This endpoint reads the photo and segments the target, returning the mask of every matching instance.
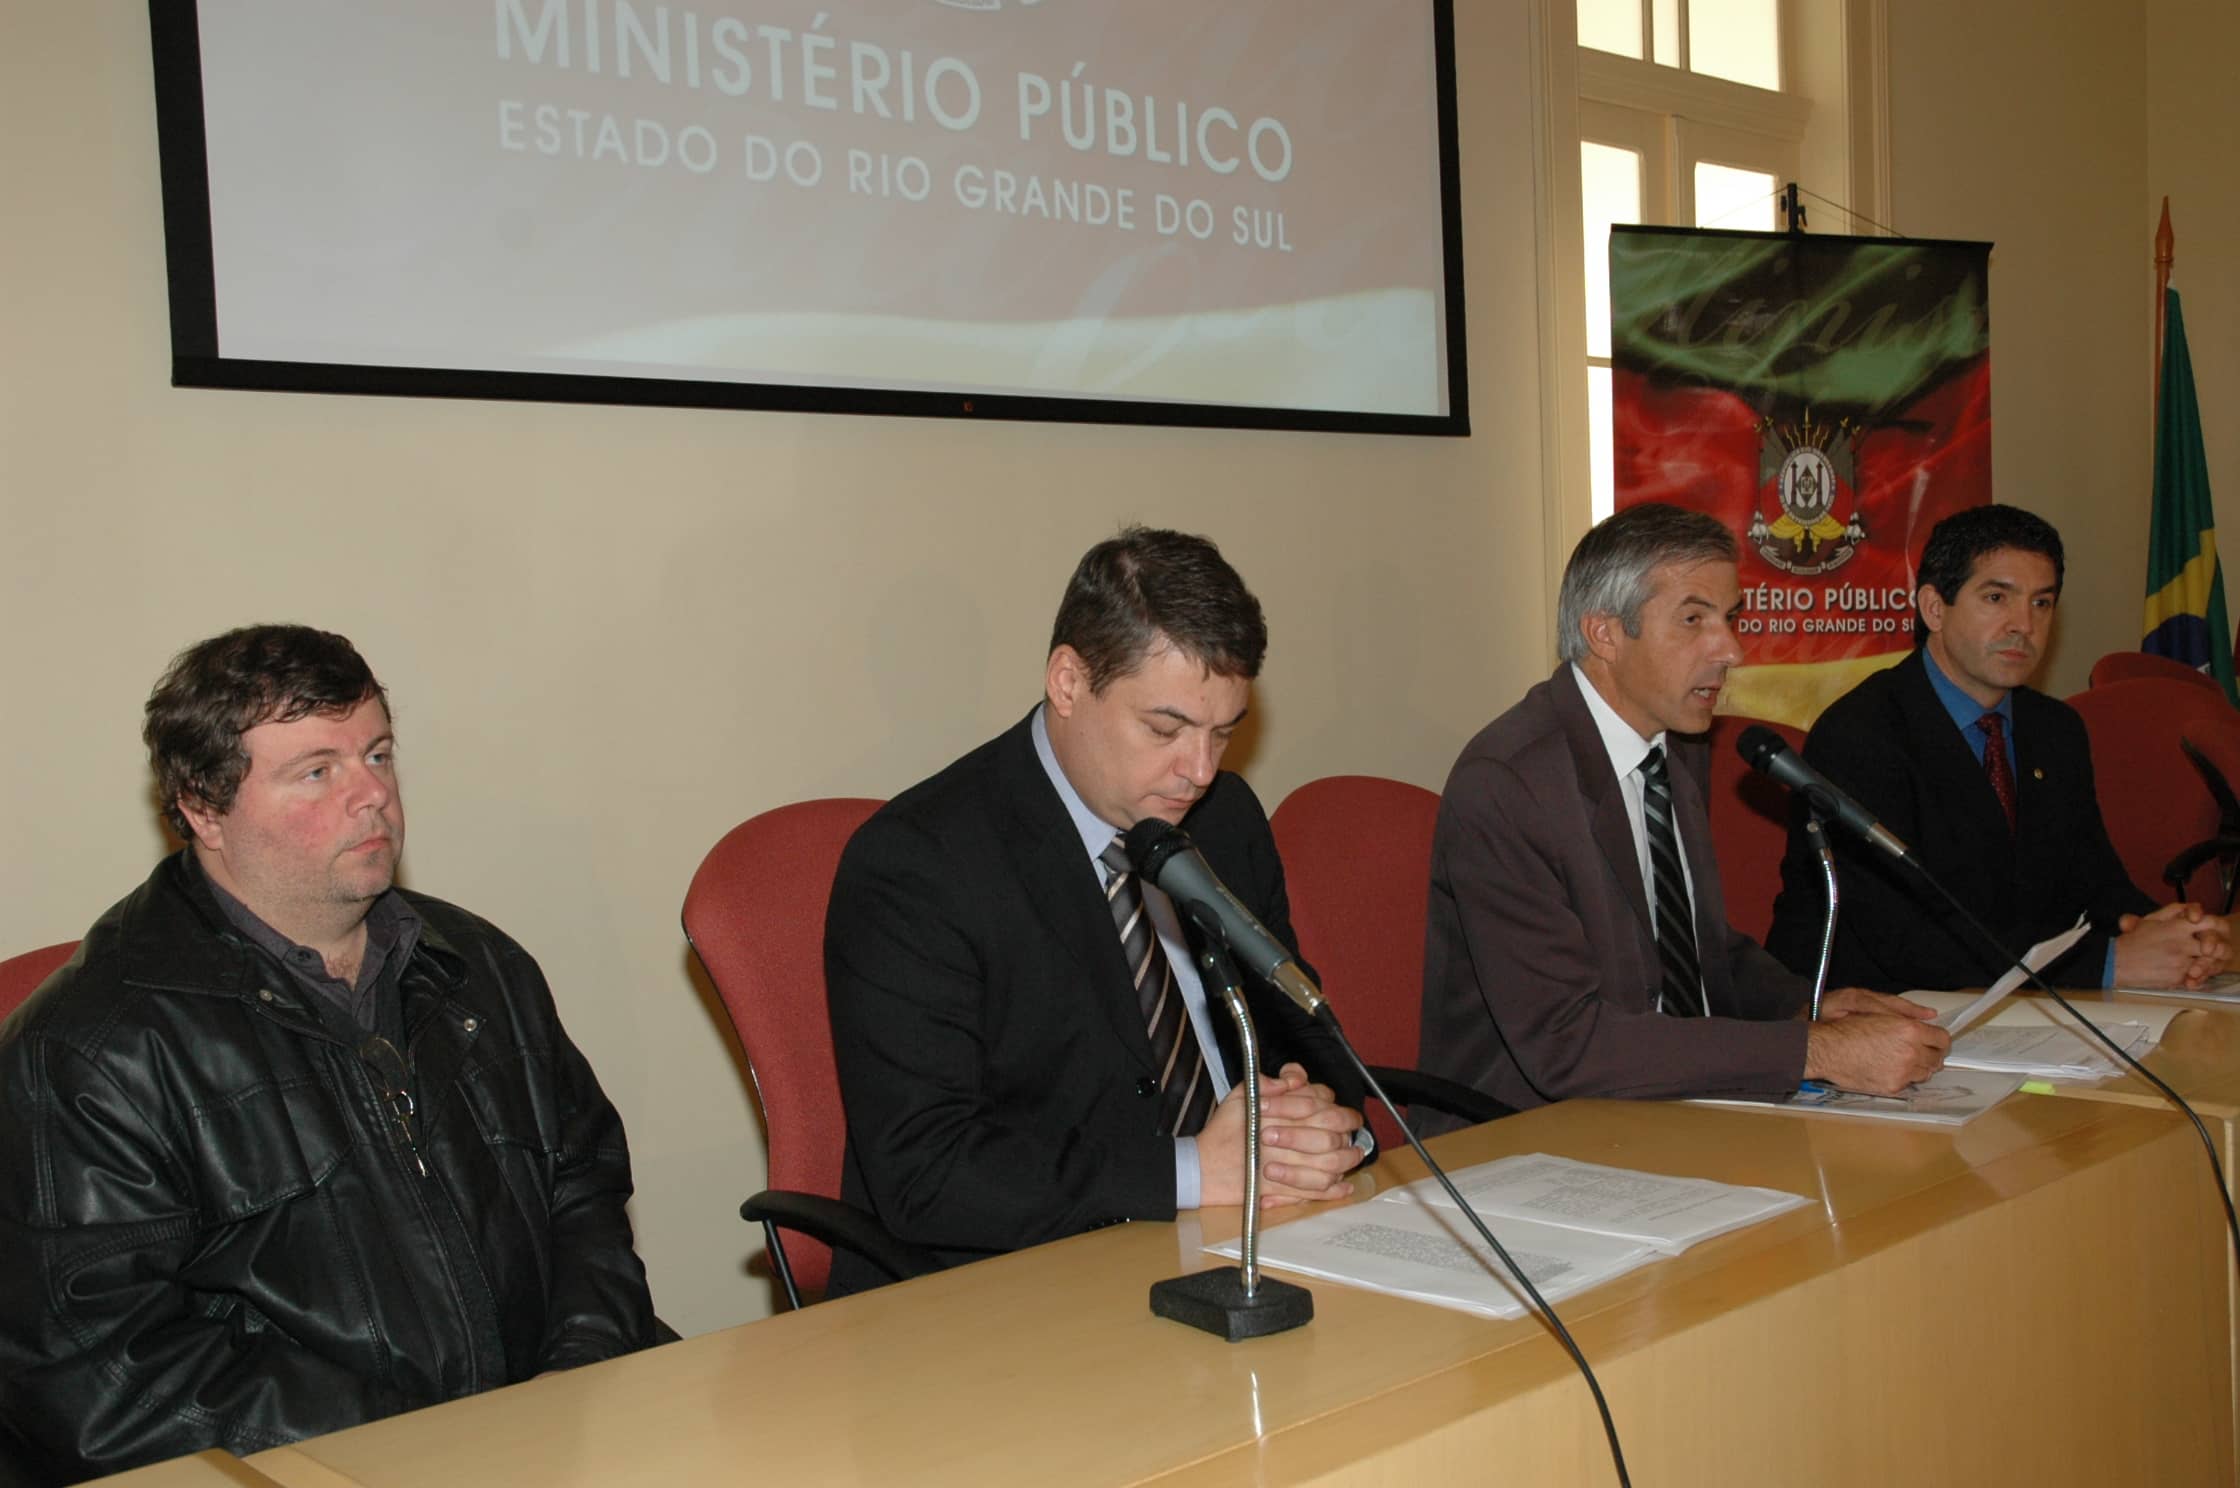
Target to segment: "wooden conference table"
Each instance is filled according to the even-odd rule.
[[[2147,1069],[2171,1086],[2195,1109],[2215,1144],[2228,1186],[2240,1180],[2240,1071],[2240,1009],[2212,999],[2176,999],[2097,991],[2065,991],[2062,995],[2098,1018],[2107,1005],[2131,1003],[2167,1009],[2175,1000],[2185,1009],[2170,1022],[2156,1048],[2142,1061]],[[2160,1091],[2134,1073],[2117,1078],[2053,1084],[2057,1096],[2157,1110],[2174,1110]],[[2229,1346],[2235,1393],[2235,1452],[2240,1455],[2240,1269],[2228,1265],[2225,1271]],[[2206,1182],[2209,1172],[2205,1160],[2197,1160],[2199,1179]]]
[[[1815,1202],[1629,1274],[1560,1307],[1608,1393],[1635,1480],[1647,1484],[2230,1484],[2234,1465],[2224,1241],[2194,1135],[2173,1115],[2104,1100],[2013,1099],[1962,1129],[1647,1103],[1569,1102],[1440,1139],[1434,1150],[1452,1167],[1528,1152],[1788,1189]],[[1607,1484],[1612,1475],[1591,1400],[1566,1356],[1536,1321],[1496,1321],[1315,1282],[1317,1318],[1303,1330],[1233,1346],[1149,1315],[1149,1283],[1211,1262],[1196,1246],[1234,1231],[1235,1214],[1211,1211],[1170,1224],[1127,1225],[257,1455],[242,1463],[188,1459],[130,1476],[142,1488],[197,1484],[337,1488],[431,1485],[952,1484]],[[1420,1176],[1411,1153],[1379,1162],[1381,1184]]]
[[[2169,1008],[2174,1002],[2183,1008],[2142,1063],[2192,1104],[2219,1144],[2219,1156],[2231,1176],[2240,1119],[2240,1008],[2216,1000],[2140,996],[2118,992],[2063,990],[2064,998],[2102,1018],[2111,1004]],[[2086,1082],[2060,1082],[2053,1087],[2059,1095],[2154,1109],[2173,1109],[2162,1094],[2134,1073],[2122,1077]]]

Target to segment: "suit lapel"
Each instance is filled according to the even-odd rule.
[[[997,758],[997,793],[1007,820],[1002,834],[1018,880],[1042,930],[1065,951],[1080,999],[1093,1005],[1133,1060],[1147,1073],[1153,1072],[1148,1032],[1095,866],[1086,858],[1080,836],[1035,752],[1028,722],[1009,733]],[[1052,988],[1051,996],[1065,996],[1067,989]],[[1033,933],[1036,927],[1021,927],[1020,933]]]
[[[1588,806],[1591,832],[1636,916],[1640,932],[1653,941],[1653,923],[1640,867],[1640,856],[1623,796],[1606,748],[1569,663],[1561,664],[1550,685],[1557,715],[1569,745]]]

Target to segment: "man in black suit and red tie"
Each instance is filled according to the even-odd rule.
[[[1229,1098],[1238,1070],[1233,1026],[1198,984],[1187,931],[1166,896],[1130,871],[1118,838],[1146,817],[1181,824],[1217,875],[1275,936],[1294,946],[1280,862],[1261,805],[1243,780],[1218,765],[1244,715],[1267,642],[1261,607],[1210,541],[1180,533],[1131,527],[1083,557],[1060,604],[1046,665],[1043,701],[1013,728],[888,803],[847,845],[825,925],[828,992],[848,1136],[842,1192],[902,1238],[954,1264],[1129,1219],[1171,1219],[1180,1208],[1241,1203],[1245,1179],[1243,1102]],[[1282,997],[1256,984],[1246,990],[1271,1078],[1263,1086],[1263,1205],[1344,1196],[1363,1153],[1359,1093],[1332,1038]],[[883,1278],[845,1251],[835,1256],[832,1293],[860,1290]]]
[[[2044,973],[2057,986],[2197,987],[2228,964],[2227,922],[2188,903],[2159,907],[2128,877],[2099,815],[2086,732],[2074,709],[2025,685],[2049,642],[2066,565],[2059,533],[2043,519],[2013,506],[1987,505],[1955,513],[1934,527],[1922,555],[1916,599],[1916,651],[1902,662],[1865,680],[1821,715],[1804,745],[1805,758],[1909,845],[1936,876],[2016,954],[2088,916],[2093,930]],[[1934,898],[1882,855],[1838,840],[1841,908],[1829,978],[1891,991],[1985,986],[2006,968]],[[1801,802],[1795,808],[1768,948],[1793,968],[1808,971],[1818,960],[1826,893]]]

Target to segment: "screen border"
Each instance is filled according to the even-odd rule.
[[[1416,415],[1069,396],[1036,396],[936,390],[438,368],[250,359],[224,356],[219,348],[197,0],[149,0],[167,270],[174,386],[237,390],[1137,425],[1295,430],[1465,437],[1470,434],[1453,0],[1412,0],[1432,7],[1434,35],[1448,406],[1445,415]]]

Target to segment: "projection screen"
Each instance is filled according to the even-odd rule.
[[[151,0],[177,384],[235,388],[1467,434],[1451,0],[721,0],[695,6],[607,0]]]

